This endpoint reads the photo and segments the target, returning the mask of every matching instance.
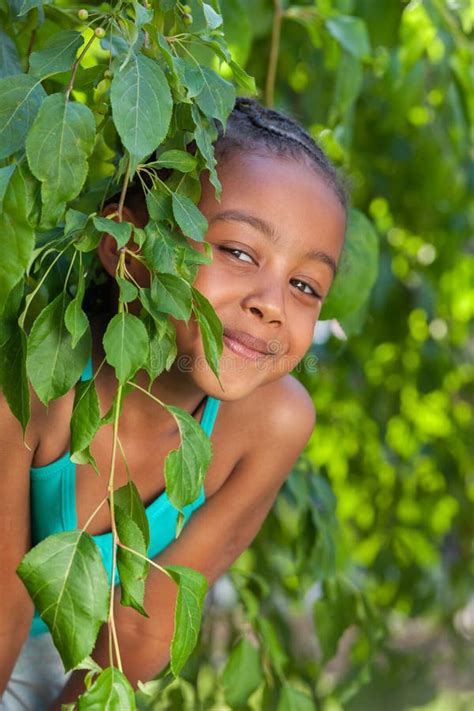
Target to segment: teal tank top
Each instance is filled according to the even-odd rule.
[[[52,534],[77,529],[76,502],[76,466],[70,459],[70,453],[68,452],[57,460],[45,466],[31,468],[30,480],[31,534],[33,546]],[[165,490],[145,509],[150,529],[150,542],[147,555],[153,558],[169,545],[175,538],[178,511],[169,500]],[[220,404],[219,400],[208,395],[200,424],[207,435],[211,436]],[[100,535],[92,536],[99,549],[110,580],[112,567],[112,534],[108,532]],[[197,499],[183,509],[185,526],[191,514],[205,502],[205,494],[203,485]],[[34,636],[48,632],[48,628],[35,609],[30,636]],[[92,364],[89,363],[80,380],[89,380],[92,376]],[[115,584],[119,583],[118,572],[115,577]]]

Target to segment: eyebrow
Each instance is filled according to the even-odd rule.
[[[231,221],[244,222],[260,232],[268,239],[275,244],[280,240],[280,236],[272,225],[264,220],[248,213],[237,210],[226,210],[216,214],[209,220],[209,224],[219,221]],[[322,250],[310,250],[303,255],[303,259],[311,259],[325,264],[331,269],[334,278],[337,271],[337,266],[332,257]]]

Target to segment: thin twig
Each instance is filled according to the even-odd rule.
[[[115,465],[116,461],[118,434],[118,429],[122,391],[122,386],[119,384],[115,406],[113,429],[113,441],[108,489],[111,517],[112,541],[112,560],[111,583],[109,611],[108,619],[109,627],[109,653],[111,666],[113,662],[112,648],[114,648],[118,667],[122,672],[122,667],[114,616],[114,596],[116,564],[116,548],[118,540],[118,536],[115,519],[114,494]]]
[[[283,16],[283,13],[281,5],[281,0],[274,0],[274,9],[272,30],[270,54],[267,75],[265,91],[265,102],[267,107],[272,107],[274,103],[274,90],[280,43],[281,24]]]
[[[171,575],[165,568],[161,566],[151,559],[135,550],[118,541],[117,545],[121,548],[133,554],[149,563],[152,566],[158,570],[163,573],[172,580],[175,580]]]
[[[66,100],[68,100],[74,84],[77,72],[78,67],[83,58],[91,45],[96,38],[94,33],[86,44],[84,48],[73,64],[71,77],[66,87],[65,92]]]
[[[131,162],[130,158],[128,159],[125,175],[118,206],[118,218],[119,222],[122,222],[122,214],[126,196],[126,194],[130,178],[130,174]]]
[[[83,528],[83,530],[87,530],[88,527],[98,512],[106,502],[108,497],[104,497],[96,508],[90,516],[86,522]]]

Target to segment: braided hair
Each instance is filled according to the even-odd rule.
[[[234,153],[242,151],[257,151],[262,148],[277,155],[289,156],[297,160],[303,158],[334,191],[344,209],[347,210],[348,192],[345,184],[338,174],[337,170],[317,143],[313,140],[299,123],[279,112],[265,107],[253,99],[245,97],[237,97],[234,108],[229,117],[224,131],[221,124],[217,124],[218,137],[215,143],[216,160],[224,160]]]

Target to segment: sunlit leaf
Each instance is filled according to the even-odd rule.
[[[188,504],[192,503],[198,496],[208,467],[210,463],[212,454],[210,441],[197,421],[187,412],[177,407],[169,405],[167,409],[174,417],[180,430],[181,444],[178,449],[171,450],[166,459],[164,471],[168,498],[175,507],[181,511]]]
[[[324,302],[320,317],[321,319],[342,318],[357,310],[368,298],[376,278],[378,270],[378,252],[379,248],[377,235],[371,222],[359,210],[351,209],[349,213],[349,220],[343,249],[338,267],[337,273],[329,293]]]
[[[110,234],[115,238],[118,248],[126,246],[131,236],[132,228],[131,224],[127,222],[119,222],[99,216],[94,216],[93,221],[94,225],[98,231]]]
[[[110,667],[101,672],[90,688],[78,698],[78,711],[135,711],[136,707],[134,692],[132,687],[124,674],[114,667]]]
[[[121,604],[133,608],[143,616],[148,616],[144,608],[145,581],[149,571],[149,563],[141,557],[119,546],[117,552],[117,563],[121,584]],[[122,544],[134,550],[142,556],[147,556],[147,546],[139,527],[133,518],[118,505],[114,505],[115,520],[119,539]]]
[[[166,78],[158,63],[142,55],[132,54],[125,67],[115,72],[111,88],[111,99],[113,116],[117,130],[124,145],[137,162],[152,153],[166,136],[171,118],[172,102],[170,91]]]
[[[34,231],[29,218],[32,207],[26,166],[18,165],[10,179],[5,191],[2,210],[0,212],[0,229],[2,249],[2,257],[0,261],[0,314],[2,310],[9,292],[24,274],[32,257],[34,246]]]
[[[41,84],[35,78],[25,75],[16,75],[0,79],[0,159],[8,157],[13,153],[23,147],[27,134],[35,119],[40,107],[46,96]]]
[[[151,289],[140,289],[140,298],[145,309],[153,316],[159,320],[163,314],[170,314],[178,319],[184,320],[188,320],[191,312],[191,290],[188,284],[184,280],[177,276],[167,273],[156,275],[153,280]]]
[[[26,145],[28,161],[32,172],[42,183],[43,219],[53,223],[61,217],[66,202],[74,198],[80,191],[84,183],[88,169],[87,159],[92,152],[95,136],[95,124],[94,117],[90,109],[82,103],[68,101],[63,93],[49,95],[44,101],[27,138]]]
[[[188,197],[179,193],[173,192],[172,199],[173,213],[177,223],[185,235],[186,235],[197,241],[201,241],[204,239],[208,226],[207,220],[192,200]]]
[[[80,33],[70,30],[64,30],[51,35],[39,50],[33,52],[30,56],[30,74],[35,76],[41,78],[70,69],[75,59],[77,51],[85,41]]]
[[[100,626],[107,619],[109,591],[106,572],[98,549],[90,535],[84,531],[69,531],[50,536],[42,541],[25,555],[17,570],[42,618],[48,626],[66,669],[70,670],[79,664],[93,649]]]
[[[193,288],[192,291],[193,299],[195,304],[194,311],[199,328],[207,361],[215,374],[219,379],[219,364],[223,349],[223,326],[215,311],[209,301],[197,290]]]
[[[239,708],[245,705],[249,697],[259,685],[262,679],[262,672],[259,652],[257,648],[250,642],[246,638],[242,638],[232,650],[228,658],[222,673],[221,680],[224,691],[226,701],[231,708]]]
[[[333,37],[335,37],[347,51],[358,59],[362,59],[370,54],[370,43],[366,24],[361,18],[343,15],[339,15],[335,17],[332,17],[326,21],[326,26]]]
[[[75,396],[71,422],[71,443],[70,448],[72,453],[79,452],[89,447],[100,425],[100,413],[99,402],[94,380],[81,381],[77,384],[75,390]]]
[[[79,340],[77,346],[73,348],[71,335],[67,329],[64,322],[65,312],[70,300],[63,291],[40,313],[33,325],[28,341],[27,368],[28,375],[35,390],[41,401],[46,404],[51,400],[62,396],[75,385],[84,369],[90,354],[91,340],[89,329]]]
[[[200,627],[203,604],[208,585],[205,577],[197,571],[181,566],[174,565],[165,567],[179,586],[175,612],[175,622],[174,633],[171,645],[171,670],[176,677],[180,672],[196,644]]]
[[[125,312],[114,315],[108,325],[103,340],[107,360],[115,369],[119,381],[122,385],[135,374],[138,369],[144,365],[148,352],[148,342],[146,330],[144,324],[135,316]]]

